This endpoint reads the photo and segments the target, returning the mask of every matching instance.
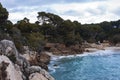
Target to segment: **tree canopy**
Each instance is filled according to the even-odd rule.
[[[37,50],[41,49],[41,45],[42,45],[47,42],[54,43],[62,43],[66,45],[67,46],[75,45],[76,44],[80,44],[85,41],[91,42],[95,42],[99,41],[102,42],[105,40],[107,40],[111,42],[112,43],[116,43],[114,44],[120,43],[119,37],[120,35],[120,20],[116,21],[107,22],[103,22],[95,24],[81,24],[81,23],[77,21],[65,20],[59,16],[55,14],[51,13],[43,12],[38,12],[38,15],[36,15],[38,20],[34,23],[30,23],[28,18],[26,17],[22,20],[18,21],[16,24],[14,24],[9,20],[7,20],[8,18],[9,13],[8,12],[2,5],[0,2],[0,39],[10,39],[15,41],[15,43],[20,51],[22,51],[22,48],[20,47],[27,45],[25,46],[30,46],[31,49]]]
[[[6,9],[6,8],[3,7],[1,3],[0,4],[0,24],[2,24],[6,22],[8,18],[9,13],[8,12]]]

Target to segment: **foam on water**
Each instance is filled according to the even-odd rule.
[[[82,54],[71,55],[63,56],[53,56],[51,57],[51,61],[53,61],[64,58],[73,58],[77,57],[90,56],[102,56],[109,55],[116,54],[118,53],[113,53],[113,50],[99,50],[95,52],[85,52]]]
[[[101,50],[94,52],[89,52],[91,53],[86,52],[83,54],[77,55],[61,56],[55,56],[53,57],[49,66],[50,72],[53,77],[57,80],[120,80],[120,51],[116,50],[109,49],[105,50]]]
[[[105,56],[109,55],[120,54],[118,53],[114,53],[114,50],[99,50],[95,52],[85,52],[82,54],[71,55],[65,56],[57,56],[53,55],[51,58],[50,64],[48,65],[49,67],[48,66],[50,73],[54,73],[56,70],[56,68],[60,68],[59,65],[56,65],[55,61],[58,61],[62,59],[67,59],[71,58],[69,59],[73,58],[77,58],[87,56]],[[57,66],[54,66],[55,65]]]

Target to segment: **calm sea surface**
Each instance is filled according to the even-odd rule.
[[[57,58],[52,60],[50,65],[49,66],[50,71],[49,69],[49,71],[53,77],[57,80],[120,80],[120,51],[110,50],[106,50],[104,51],[99,51],[92,53],[85,53],[84,55],[74,56],[65,57],[61,56],[62,57],[55,57]]]

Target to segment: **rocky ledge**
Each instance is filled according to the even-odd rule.
[[[46,70],[42,68],[36,63],[36,65],[33,65],[32,62],[28,61],[26,57],[24,58],[17,50],[13,42],[8,40],[3,40],[1,41],[0,42],[0,80],[54,80],[54,79]],[[38,60],[42,62],[43,60],[42,58],[38,58],[41,60]],[[49,64],[46,62],[44,62],[44,64]],[[40,57],[42,56],[37,56]]]
[[[65,44],[55,43],[47,43],[45,47],[45,50],[49,52],[51,52],[55,55],[66,55],[75,54],[79,54],[83,52],[84,50],[83,46],[80,44],[69,46],[65,46]]]

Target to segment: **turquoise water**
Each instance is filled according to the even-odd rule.
[[[52,60],[50,66],[49,64],[50,70],[50,72],[53,77],[57,80],[120,80],[120,51],[104,50],[106,51],[99,51],[95,53],[91,54],[83,55],[84,56],[69,57],[65,58],[65,57],[54,60]],[[55,63],[57,66],[52,67]]]

